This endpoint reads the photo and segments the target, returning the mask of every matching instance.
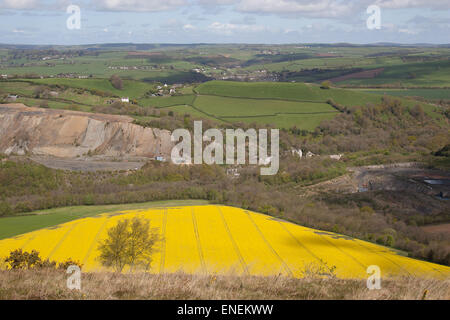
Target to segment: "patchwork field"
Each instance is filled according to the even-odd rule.
[[[125,211],[118,213],[103,213],[9,238],[0,241],[0,257],[4,257],[12,250],[20,248],[24,250],[38,250],[44,258],[59,261],[72,258],[83,263],[85,271],[101,271],[102,267],[97,259],[99,253],[97,249],[99,241],[105,237],[108,228],[116,224],[119,220],[136,216],[143,217],[151,220],[151,227],[156,228],[163,239],[156,250],[150,272],[156,273],[170,273],[181,271],[194,274],[229,273],[257,275],[273,275],[282,274],[288,276],[299,277],[312,270],[328,273],[332,271],[340,278],[367,278],[366,268],[371,265],[377,265],[381,268],[382,276],[393,275],[421,275],[447,279],[450,275],[450,268],[405,257],[390,249],[373,244],[332,233],[317,231],[264,215],[232,207],[205,205],[206,206],[160,207]]]
[[[385,94],[401,101],[402,105],[412,108],[421,103],[424,111],[435,118],[442,118],[442,115],[436,112],[437,106],[415,100],[408,96],[432,97],[441,99],[447,97],[445,89],[412,89],[408,90],[390,89],[346,89],[336,88],[322,89],[320,85],[308,83],[260,82],[211,81],[195,86],[188,86],[178,90],[176,95],[149,97],[149,92],[155,89],[157,85],[133,80],[123,80],[124,88],[120,90],[114,88],[108,79],[61,79],[52,78],[44,79],[2,81],[0,85],[0,95],[19,94],[18,101],[27,105],[92,112],[99,106],[103,108],[101,112],[118,112],[125,113],[139,119],[146,112],[145,108],[151,107],[159,109],[167,114],[171,111],[183,115],[188,114],[200,119],[208,119],[222,123],[254,123],[288,129],[294,127],[312,131],[324,120],[329,120],[340,113],[328,103],[332,101],[346,107],[362,106],[381,103]],[[135,110],[110,111],[108,101],[114,100],[113,96],[129,97],[136,100],[138,105],[145,109]],[[57,95],[37,98],[35,92],[41,85],[50,90],[58,90]],[[56,84],[65,88],[55,88]]]

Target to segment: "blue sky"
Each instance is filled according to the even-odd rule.
[[[362,0],[358,1],[326,0],[307,1],[303,0],[99,0],[95,1],[83,0],[0,0],[0,43],[29,44],[83,44],[125,42],[144,43],[284,43],[334,43],[339,42],[362,43],[388,42],[409,43],[450,43],[450,0]],[[69,30],[66,26],[66,21],[70,15],[65,12],[69,4],[79,5],[81,12],[81,30]],[[369,16],[365,11],[369,5],[377,5],[381,11],[381,28],[377,30],[369,30],[366,25],[366,21]]]

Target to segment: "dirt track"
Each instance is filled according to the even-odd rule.
[[[448,224],[431,225],[422,227],[422,229],[428,232],[433,233],[450,233],[450,223],[446,223]]]
[[[103,171],[120,171],[139,170],[145,165],[146,161],[137,159],[116,161],[98,159],[92,158],[70,159],[66,159],[47,157],[41,157],[35,156],[30,158],[35,162],[43,165],[49,168],[56,169],[74,171],[88,172]]]

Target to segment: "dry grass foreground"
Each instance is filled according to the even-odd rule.
[[[362,300],[377,299],[400,300],[450,300],[450,281],[404,277],[382,280],[380,290],[368,290],[364,280],[311,277],[300,279],[289,278],[280,276],[268,277],[242,276],[212,276],[192,275],[181,273],[156,275],[141,274],[88,273],[82,275],[81,291],[67,289],[66,284],[67,276],[64,272],[53,270],[12,270],[0,272],[0,299],[19,300],[115,300],[119,299],[134,300],[233,300],[324,300],[328,299],[339,300]]]
[[[149,272],[156,274],[183,272],[190,274],[208,275],[213,274],[227,274],[259,276],[273,276],[280,275],[299,278],[303,277],[311,271],[322,274],[331,274],[340,278],[351,278],[368,279],[367,268],[372,265],[380,266],[382,277],[411,276],[450,279],[450,268],[448,267],[405,257],[390,249],[370,243],[332,233],[320,231],[300,226],[268,216],[232,207],[209,205],[202,206],[163,208],[129,211],[113,214],[105,214],[77,220],[71,222],[0,241],[0,258],[7,257],[12,250],[19,249],[26,251],[37,250],[43,258],[61,262],[70,259],[81,262],[83,266],[83,272],[106,271],[100,264],[98,246],[99,242],[106,237],[108,228],[125,218],[141,217],[151,220],[151,227],[159,231],[159,235],[163,240],[156,249]]]

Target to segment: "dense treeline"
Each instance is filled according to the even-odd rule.
[[[436,113],[426,113],[421,106],[417,105],[411,108],[403,106],[399,100],[384,97],[381,104],[375,105],[370,104],[366,106],[349,108],[328,102],[343,113],[333,119],[322,122],[313,134],[302,138],[300,144],[318,153],[344,153],[384,149],[390,152],[426,154],[436,151],[446,145],[450,139],[448,128],[448,118],[441,117],[438,121],[435,117]]]

